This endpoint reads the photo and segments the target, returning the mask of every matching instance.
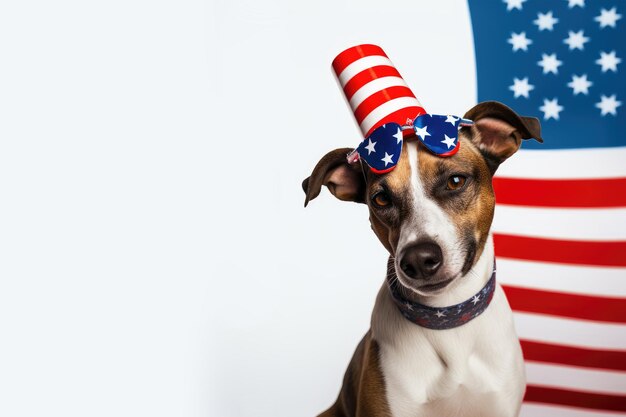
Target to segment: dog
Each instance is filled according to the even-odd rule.
[[[462,127],[459,132],[460,148],[453,156],[442,158],[429,153],[419,141],[406,140],[396,168],[388,173],[377,176],[359,162],[350,163],[345,159],[351,148],[336,149],[325,155],[302,185],[306,195],[305,205],[318,196],[324,184],[338,200],[368,204],[372,230],[389,253],[387,277],[377,296],[371,319],[371,327],[360,342],[346,371],[338,398],[320,417],[417,417],[478,416],[511,417],[518,416],[525,390],[525,373],[521,348],[514,326],[512,312],[502,289],[495,281],[494,249],[490,231],[495,207],[492,179],[499,165],[518,150],[523,139],[534,138],[542,143],[540,123],[536,118],[519,116],[512,109],[498,102],[483,102],[470,109],[463,118],[473,120],[473,125]],[[442,319],[444,328],[432,328],[411,315],[415,308],[421,308],[436,320]],[[445,327],[446,315],[451,316],[458,311],[460,315]],[[476,313],[477,304],[485,308]]]

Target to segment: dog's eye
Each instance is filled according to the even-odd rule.
[[[452,175],[448,180],[446,185],[446,189],[451,190],[457,190],[461,188],[465,185],[466,181],[466,177],[458,175]]]
[[[386,207],[390,205],[391,204],[391,200],[387,194],[385,192],[381,191],[376,194],[372,197],[372,200],[375,205],[379,207]]]

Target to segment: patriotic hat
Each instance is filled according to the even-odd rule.
[[[401,152],[404,138],[415,136],[433,153],[439,156],[450,156],[459,150],[458,127],[472,122],[457,117],[433,115],[427,113],[380,46],[365,44],[352,47],[342,52],[333,60],[332,67],[365,140],[348,156],[349,162],[355,162],[360,158],[365,160],[373,172],[380,174],[388,172],[395,168]]]

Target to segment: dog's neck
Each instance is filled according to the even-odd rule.
[[[449,286],[442,290],[440,294],[426,296],[418,294],[410,290],[403,287],[400,289],[402,298],[431,307],[445,307],[461,303],[471,298],[484,288],[492,276],[494,261],[494,251],[492,238],[490,234],[485,244],[482,252],[478,260],[468,272],[468,273],[454,280]],[[389,261],[388,272],[388,279],[390,279],[389,274],[395,274],[394,263]]]

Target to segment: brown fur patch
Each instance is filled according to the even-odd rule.
[[[394,257],[400,234],[400,224],[405,214],[409,212],[409,201],[408,197],[409,193],[411,169],[408,159],[408,152],[405,145],[403,146],[401,155],[395,169],[389,173],[381,176],[370,173],[368,175],[367,199],[370,206],[370,222],[373,230],[381,242],[390,253]],[[391,197],[395,198],[393,204],[397,207],[402,209],[393,216],[387,215],[371,207],[371,198],[377,191],[386,190]]]
[[[387,174],[385,179],[388,186],[397,194],[401,194],[403,190],[407,189],[407,188],[410,183],[411,168],[408,159],[408,154],[407,147],[403,146],[400,158],[397,165],[395,169],[388,174]]]
[[[317,417],[389,417],[390,413],[386,399],[386,391],[383,377],[379,361],[379,348],[377,342],[371,338],[371,332],[368,332],[360,342],[344,375],[343,385],[335,404]]]

